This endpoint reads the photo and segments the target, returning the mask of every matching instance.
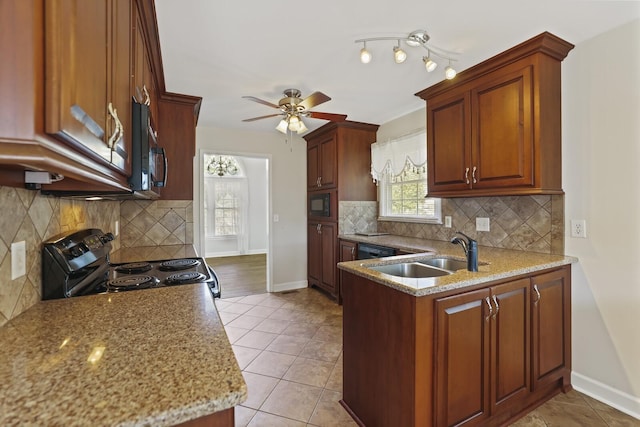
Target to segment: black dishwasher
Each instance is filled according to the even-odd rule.
[[[365,243],[358,243],[358,255],[357,259],[367,259],[387,257],[396,255],[396,249],[388,247],[376,245]]]

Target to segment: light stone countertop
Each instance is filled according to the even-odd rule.
[[[137,425],[162,426],[174,425],[236,406],[247,399],[247,388],[206,283],[111,294],[104,294],[41,302],[10,321],[0,329],[0,425],[131,426]]]
[[[576,263],[578,259],[574,257],[503,249],[482,246],[478,246],[479,272],[459,270],[449,275],[431,278],[402,278],[378,272],[366,267],[403,262],[421,261],[428,258],[443,257],[465,260],[464,252],[461,246],[442,241],[421,239],[394,235],[372,236],[363,236],[352,234],[339,235],[340,239],[386,246],[413,253],[409,255],[402,255],[380,259],[358,260],[338,263],[338,268],[381,284],[415,296],[424,296],[486,283],[493,281]]]

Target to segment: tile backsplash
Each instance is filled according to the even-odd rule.
[[[377,202],[340,202],[339,211],[339,229],[341,234],[368,231],[388,232],[392,234],[436,240],[449,241],[456,231],[460,231],[477,240],[480,245],[494,247],[564,255],[564,195],[537,195],[535,196],[515,196],[442,199],[442,216],[452,216],[452,228],[447,228],[442,224],[428,224],[394,221],[376,221],[377,214],[376,210]],[[479,217],[490,218],[490,232],[476,232],[475,220]]]
[[[193,202],[189,200],[159,200],[155,201],[139,200],[122,201],[120,208],[121,220],[121,241],[122,247],[152,246],[158,246],[182,244],[193,244]]]
[[[0,326],[30,307],[40,300],[41,292],[41,251],[42,243],[57,235],[85,228],[98,228],[108,231],[113,230],[116,220],[120,220],[120,203],[115,201],[90,202],[41,196],[38,192],[17,188],[0,186]],[[25,241],[26,247],[26,275],[13,280],[11,278],[11,243]],[[120,248],[120,238],[112,242],[114,249]]]

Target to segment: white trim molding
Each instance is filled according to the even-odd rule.
[[[618,390],[598,381],[575,372],[572,372],[571,381],[573,388],[578,391],[623,412],[639,420],[640,420],[640,398]]]

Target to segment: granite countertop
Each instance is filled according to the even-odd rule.
[[[566,256],[502,249],[482,246],[478,246],[479,272],[470,272],[466,270],[459,270],[449,275],[431,278],[400,278],[381,273],[365,267],[372,266],[417,261],[435,257],[444,257],[465,260],[463,249],[458,245],[454,245],[448,242],[392,235],[375,236],[371,237],[352,234],[342,234],[339,238],[356,242],[363,242],[393,247],[413,254],[383,258],[342,262],[337,265],[340,269],[415,296],[431,295],[447,291],[454,290],[529,273],[575,263],[577,258]]]
[[[110,425],[128,426],[139,425],[168,426],[205,416],[241,404],[247,397],[247,388],[206,283],[120,293],[96,295],[40,302],[0,328],[0,425],[63,425],[67,426]]]

